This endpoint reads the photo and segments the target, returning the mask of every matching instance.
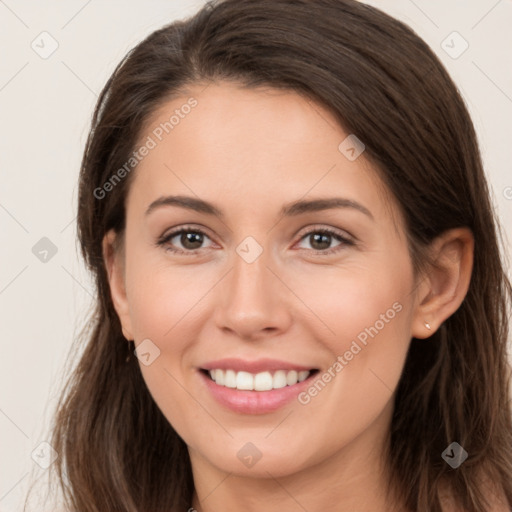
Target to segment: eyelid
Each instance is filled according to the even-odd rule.
[[[296,236],[299,236],[299,240],[301,240],[307,235],[318,232],[326,232],[344,239],[355,243],[357,238],[347,231],[342,229],[324,225],[320,224],[314,224],[308,226],[302,230],[299,231]]]
[[[213,238],[209,235],[210,231],[205,227],[201,225],[191,224],[182,224],[184,225],[179,225],[169,229],[164,232],[165,233],[158,238],[161,240],[166,239],[182,232],[183,231],[189,231],[198,232],[207,235],[210,239]]]

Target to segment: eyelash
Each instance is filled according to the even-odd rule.
[[[299,241],[304,239],[313,234],[318,234],[329,235],[338,240],[340,244],[332,248],[323,250],[305,249],[300,250],[312,251],[318,255],[328,255],[337,252],[343,248],[343,246],[354,246],[355,242],[351,239],[342,235],[338,232],[329,228],[315,228],[303,234]],[[210,238],[203,230],[191,227],[182,227],[161,237],[156,243],[156,247],[164,247],[173,238],[177,235],[184,233],[196,233]],[[169,246],[164,249],[170,251],[176,254],[186,254],[191,256],[197,255],[197,252],[205,248],[194,249],[196,250],[185,250]]]

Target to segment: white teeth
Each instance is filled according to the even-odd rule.
[[[295,371],[293,370],[288,372],[286,377],[287,383],[287,385],[292,385],[296,383],[298,378],[298,373]]]
[[[268,372],[262,372],[254,375],[254,390],[259,391],[264,391],[271,390],[273,386],[273,380],[272,375]]]
[[[218,370],[215,370],[215,381],[220,385],[224,385],[224,371],[220,369],[216,369]]]
[[[287,384],[287,375],[285,371],[284,370],[280,370],[276,372],[275,373],[273,377],[273,388],[276,389],[285,387]]]
[[[227,370],[225,371],[224,380],[224,386],[231,388],[236,388],[237,383],[236,385],[237,380],[236,377],[236,373],[232,370]]]
[[[236,388],[240,390],[254,390],[254,379],[251,373],[241,371],[236,374]],[[217,384],[223,385],[223,381],[221,384],[216,380]]]
[[[277,389],[296,384],[303,381],[310,375],[311,371],[302,371],[298,372],[294,370],[289,371],[283,370],[276,371],[273,375],[267,371],[256,374],[252,374],[244,371],[236,372],[233,370],[214,369],[209,371],[210,376],[218,385],[241,390],[267,391],[273,389]]]
[[[308,371],[302,371],[298,372],[298,381],[301,382],[305,380],[309,375],[310,372]]]

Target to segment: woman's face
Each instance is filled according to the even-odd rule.
[[[357,142],[341,129],[330,112],[292,92],[243,88],[223,83],[192,87],[189,95],[169,101],[157,111],[139,139],[138,164],[127,200],[124,264],[116,267],[124,278],[113,283],[113,296],[126,336],[136,341],[143,378],[161,411],[189,447],[192,461],[235,474],[284,476],[308,468],[342,452],[356,449],[365,454],[382,441],[389,427],[392,402],[417,318],[415,284],[402,218],[368,161]]]

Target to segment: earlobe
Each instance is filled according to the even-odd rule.
[[[423,281],[418,290],[418,302],[412,324],[412,337],[423,339],[430,337],[446,319],[450,317],[461,305],[467,293],[470,283],[473,264],[474,240],[472,233],[468,228],[457,228],[445,232],[432,242],[430,249],[431,264],[423,277]]]
[[[124,337],[128,340],[134,340],[133,335],[125,284],[124,267],[124,251],[122,244],[114,230],[111,230],[104,235],[102,246],[103,256],[111,293],[113,304],[121,324]]]

